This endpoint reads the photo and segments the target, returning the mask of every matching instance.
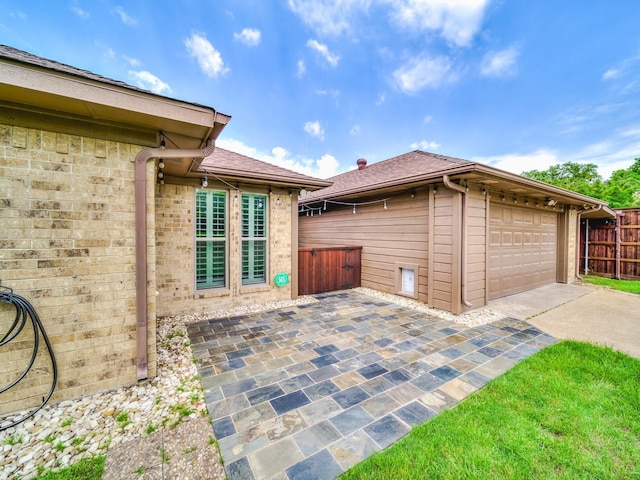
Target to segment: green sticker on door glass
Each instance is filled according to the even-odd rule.
[[[286,286],[289,282],[289,277],[287,273],[281,272],[277,274],[276,274],[274,278],[274,282],[276,286],[281,287]]]

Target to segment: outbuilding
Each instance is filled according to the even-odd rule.
[[[369,165],[365,159],[358,159],[357,168],[329,179],[331,186],[306,195],[300,200],[299,241],[301,247],[362,246],[361,286],[414,298],[434,307],[456,313],[483,306],[493,299],[521,292],[552,283],[572,283],[577,276],[579,218],[584,215],[594,218],[616,216],[605,202],[546,184],[475,162],[421,151],[415,151]]]

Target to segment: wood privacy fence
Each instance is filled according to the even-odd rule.
[[[616,221],[610,220],[582,220],[580,238],[580,272],[584,273],[613,278],[640,280],[640,208],[616,210]],[[587,268],[585,273],[585,262]],[[587,255],[585,260],[585,251]],[[588,231],[588,235],[584,234]]]
[[[314,294],[358,287],[361,285],[361,253],[362,247],[356,246],[349,247],[303,248],[298,249],[298,295]]]

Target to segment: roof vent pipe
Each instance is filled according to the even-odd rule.
[[[357,160],[358,171],[359,170],[363,170],[365,169],[367,164],[367,160],[363,158],[361,158]]]

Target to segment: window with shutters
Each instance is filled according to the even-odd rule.
[[[227,283],[227,245],[226,192],[219,191],[200,190],[196,192],[195,224],[196,236],[196,264],[195,268],[196,274],[196,289],[202,289],[221,287],[225,287]]]
[[[267,278],[267,198],[265,195],[251,194],[242,194],[242,285],[248,285],[265,283]]]

